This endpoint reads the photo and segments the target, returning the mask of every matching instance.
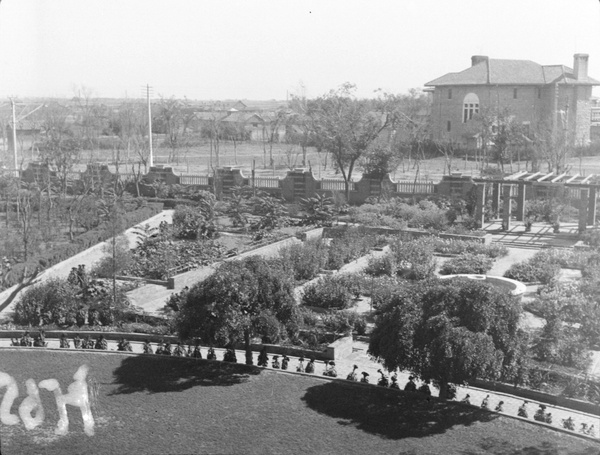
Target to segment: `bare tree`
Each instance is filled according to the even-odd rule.
[[[323,96],[309,102],[309,113],[311,117],[313,130],[319,144],[323,149],[331,154],[344,180],[346,198],[348,200],[352,175],[358,160],[364,155],[371,144],[387,126],[389,117],[383,112],[375,110],[374,106],[369,101],[356,99],[353,95],[355,88],[352,84],[346,83],[337,90],[333,90]]]
[[[36,268],[33,273],[29,274],[26,266],[18,279],[18,283],[16,287],[4,301],[0,305],[0,312],[7,308],[10,304],[17,296],[23,289],[35,283],[36,279],[40,272],[40,267]],[[6,285],[9,275],[12,271],[10,267],[3,271],[2,278],[2,288],[8,287]]]

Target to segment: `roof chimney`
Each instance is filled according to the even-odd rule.
[[[573,68],[574,78],[578,81],[587,79],[588,73],[588,62],[589,54],[574,54],[574,63]]]
[[[489,59],[489,57],[487,56],[475,55],[471,57],[472,65],[473,66],[483,62],[487,62]]]

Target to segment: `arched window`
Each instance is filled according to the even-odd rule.
[[[466,123],[467,121],[472,119],[474,115],[479,113],[479,100],[477,95],[473,93],[468,93],[465,97],[463,101],[463,123]]]

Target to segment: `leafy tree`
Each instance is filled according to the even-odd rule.
[[[585,297],[574,284],[553,283],[541,290],[532,304],[539,309],[541,315],[546,321],[536,341],[533,350],[538,359],[568,366],[582,368],[586,366],[589,359],[587,348],[590,340],[582,335],[590,332],[590,324],[583,322],[587,319],[593,320],[594,311],[586,312],[590,309]],[[583,323],[582,330],[564,323]]]
[[[440,388],[440,397],[447,397],[449,383],[459,384],[472,379],[481,378],[495,379],[503,375],[514,375],[522,359],[523,336],[518,328],[521,307],[517,300],[487,284],[471,280],[452,280],[448,282],[435,280],[399,287],[396,292],[388,294],[378,313],[369,348],[369,353],[384,364],[390,371],[398,368],[411,371],[422,378],[434,381]]]
[[[337,90],[332,90],[327,94],[316,99],[308,102],[308,113],[311,118],[312,126],[319,148],[331,154],[344,180],[346,201],[349,197],[349,190],[353,172],[359,159],[365,155],[369,147],[387,125],[387,117],[381,112],[377,112],[369,101],[356,99],[353,95],[354,85],[346,83]]]
[[[231,345],[243,340],[245,345],[247,364],[252,365],[252,353],[250,345],[252,335],[259,334],[259,327],[264,324],[264,314],[273,314],[281,324],[292,324],[296,318],[296,305],[294,300],[293,283],[290,277],[282,270],[278,263],[255,256],[241,260],[223,263],[214,274],[192,287],[176,318],[176,323],[179,335],[183,339],[199,336],[207,342],[223,345]]]
[[[381,183],[387,174],[393,173],[399,166],[401,157],[385,140],[376,140],[370,146],[364,158],[364,162],[362,165],[364,172],[370,176],[378,178]]]

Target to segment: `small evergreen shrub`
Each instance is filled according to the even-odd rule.
[[[335,276],[326,276],[315,283],[311,284],[305,288],[302,303],[305,305],[327,309],[344,309],[349,308],[352,304],[353,294],[348,288],[346,279]]]
[[[478,254],[464,253],[456,257],[451,259],[444,263],[439,273],[443,275],[464,274],[485,274],[493,267],[493,259],[489,258],[484,255]]]

